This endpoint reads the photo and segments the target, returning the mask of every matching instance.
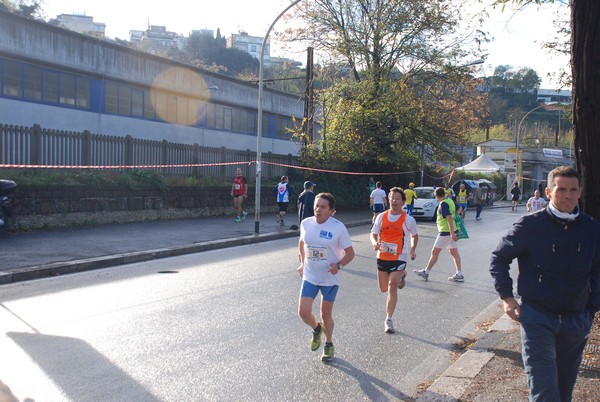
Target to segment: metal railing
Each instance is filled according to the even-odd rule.
[[[158,141],[133,138],[129,135],[124,137],[95,134],[88,131],[78,132],[47,129],[36,124],[31,127],[8,125],[0,125],[0,165],[30,165],[51,167],[60,166],[75,168],[82,166],[102,167],[108,169],[126,170],[133,167],[160,166],[165,167],[153,167],[163,175],[196,175],[220,177],[234,176],[236,168],[241,164],[256,161],[256,152],[214,147],[207,147],[196,144],[187,144],[173,143],[166,140]],[[266,153],[261,159],[269,164],[263,164],[263,176],[268,177],[276,177],[286,174],[287,168],[280,165],[299,165],[299,159],[291,154],[281,155]],[[249,169],[244,169],[248,175]]]

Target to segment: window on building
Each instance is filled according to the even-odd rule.
[[[224,109],[223,107],[219,105],[215,105],[215,119],[214,128],[219,129],[223,129],[224,127],[224,121],[223,123],[224,117]]]
[[[43,95],[43,102],[58,103],[59,98],[58,89],[58,73],[50,71],[43,71],[42,75]]]
[[[166,119],[169,123],[173,123],[177,122],[177,97],[168,94],[167,99],[167,114]]]
[[[105,113],[117,114],[118,110],[118,85],[113,82],[106,82],[105,86],[106,90],[105,97]]]
[[[22,68],[21,64],[9,61],[4,61],[4,76],[2,93],[6,96],[18,97],[22,97]]]
[[[292,133],[289,129],[293,129],[293,124],[291,118],[278,116],[276,120],[275,134],[276,138],[285,139],[292,139]]]
[[[119,85],[118,94],[118,110],[120,115],[127,115],[127,116],[131,115],[131,88],[126,85]]]
[[[40,68],[26,65],[24,69],[24,95],[25,99],[39,102],[42,98],[42,89],[41,76],[42,76]]]
[[[78,77],[76,81],[76,85],[77,85],[76,89],[77,93],[76,100],[76,106],[85,109],[89,109],[91,104],[91,80],[87,78]]]
[[[157,118],[163,121],[167,121],[167,98],[166,94],[158,92],[156,92],[155,104],[155,108],[157,116]]]
[[[60,79],[59,102],[62,104],[75,106],[75,76],[70,74],[62,73],[60,75]]]
[[[202,115],[204,113],[203,102],[197,99],[188,99],[188,124],[193,126],[197,125],[199,121],[203,121],[204,119]]]
[[[206,104],[206,127],[209,128],[214,128],[215,126],[215,105],[213,104]]]
[[[248,131],[246,132],[248,133],[256,135],[257,127],[257,113],[255,112],[247,112]]]
[[[146,119],[155,120],[156,118],[156,112],[154,106],[155,100],[154,102],[155,96],[155,95],[152,91],[148,90],[144,90],[144,116]]]
[[[142,90],[133,88],[131,91],[131,115],[138,117],[143,117],[144,100],[144,94]]]
[[[265,137],[269,137],[269,123],[271,119],[271,115],[264,113],[262,117],[262,136]]]
[[[223,129],[231,131],[232,129],[232,108],[228,107],[224,107],[223,110]]]
[[[184,97],[178,96],[180,97],[176,97],[177,103],[177,118],[176,123],[184,125],[188,125],[190,121],[190,119],[188,116],[188,99]]]

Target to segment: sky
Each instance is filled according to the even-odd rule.
[[[208,29],[215,31],[219,28],[222,35],[226,37],[243,30],[254,36],[263,36],[275,19],[291,2],[290,0],[198,0],[194,1],[188,0],[153,1],[145,0],[42,0],[42,9],[46,19],[54,18],[60,14],[83,14],[93,17],[94,21],[106,24],[106,35],[110,38],[129,39],[129,30],[144,30],[150,25],[165,26],[167,30],[186,36],[193,30]],[[497,65],[509,65],[515,67],[528,67],[534,69],[542,80],[541,89],[556,89],[559,85],[547,77],[548,73],[556,72],[560,68],[568,69],[568,58],[551,55],[541,48],[541,41],[552,40],[556,35],[556,29],[553,24],[558,6],[549,4],[541,7],[532,5],[517,13],[513,13],[509,6],[505,11],[488,9],[490,18],[485,20],[482,28],[490,33],[495,39],[490,43],[485,45],[488,55],[478,71],[474,71],[475,75],[491,75]],[[306,57],[302,52],[282,54],[277,53],[282,47],[275,40],[271,40],[271,55],[288,57],[304,62]],[[478,4],[466,6],[470,15],[484,7]],[[275,26],[274,31],[283,27],[279,25],[284,23],[282,18]],[[568,14],[568,9],[563,7],[562,12]],[[474,0],[460,0],[466,4]],[[465,59],[465,64],[471,61]]]

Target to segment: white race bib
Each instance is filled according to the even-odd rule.
[[[317,262],[322,261],[327,261],[327,247],[323,246],[307,246],[308,253],[307,258],[309,260]]]
[[[380,248],[381,252],[397,255],[398,245],[394,243],[385,242],[381,242],[381,244]]]

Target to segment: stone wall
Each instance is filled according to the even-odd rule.
[[[65,186],[19,186],[13,194],[12,210],[15,215],[43,215],[59,213],[101,212],[151,210],[174,209],[222,208],[225,204],[228,208],[232,203],[230,195],[230,188],[218,187],[171,187],[162,192],[155,189],[126,190],[120,189],[97,189],[86,186],[65,185]],[[261,195],[261,206],[270,207],[275,205],[274,199],[271,188],[263,188]],[[249,207],[254,205],[255,192],[250,188],[245,205]]]
[[[234,215],[233,206],[229,187],[170,187],[163,192],[155,189],[143,189],[137,190],[113,188],[109,189],[102,189],[83,186],[63,185],[65,186],[19,186],[13,194],[11,228],[18,231],[26,231],[51,228],[86,225],[121,223],[143,221],[197,218],[215,216]],[[261,193],[261,212],[274,212],[277,208],[272,189],[263,187]],[[253,212],[255,192],[251,186],[243,209]]]

